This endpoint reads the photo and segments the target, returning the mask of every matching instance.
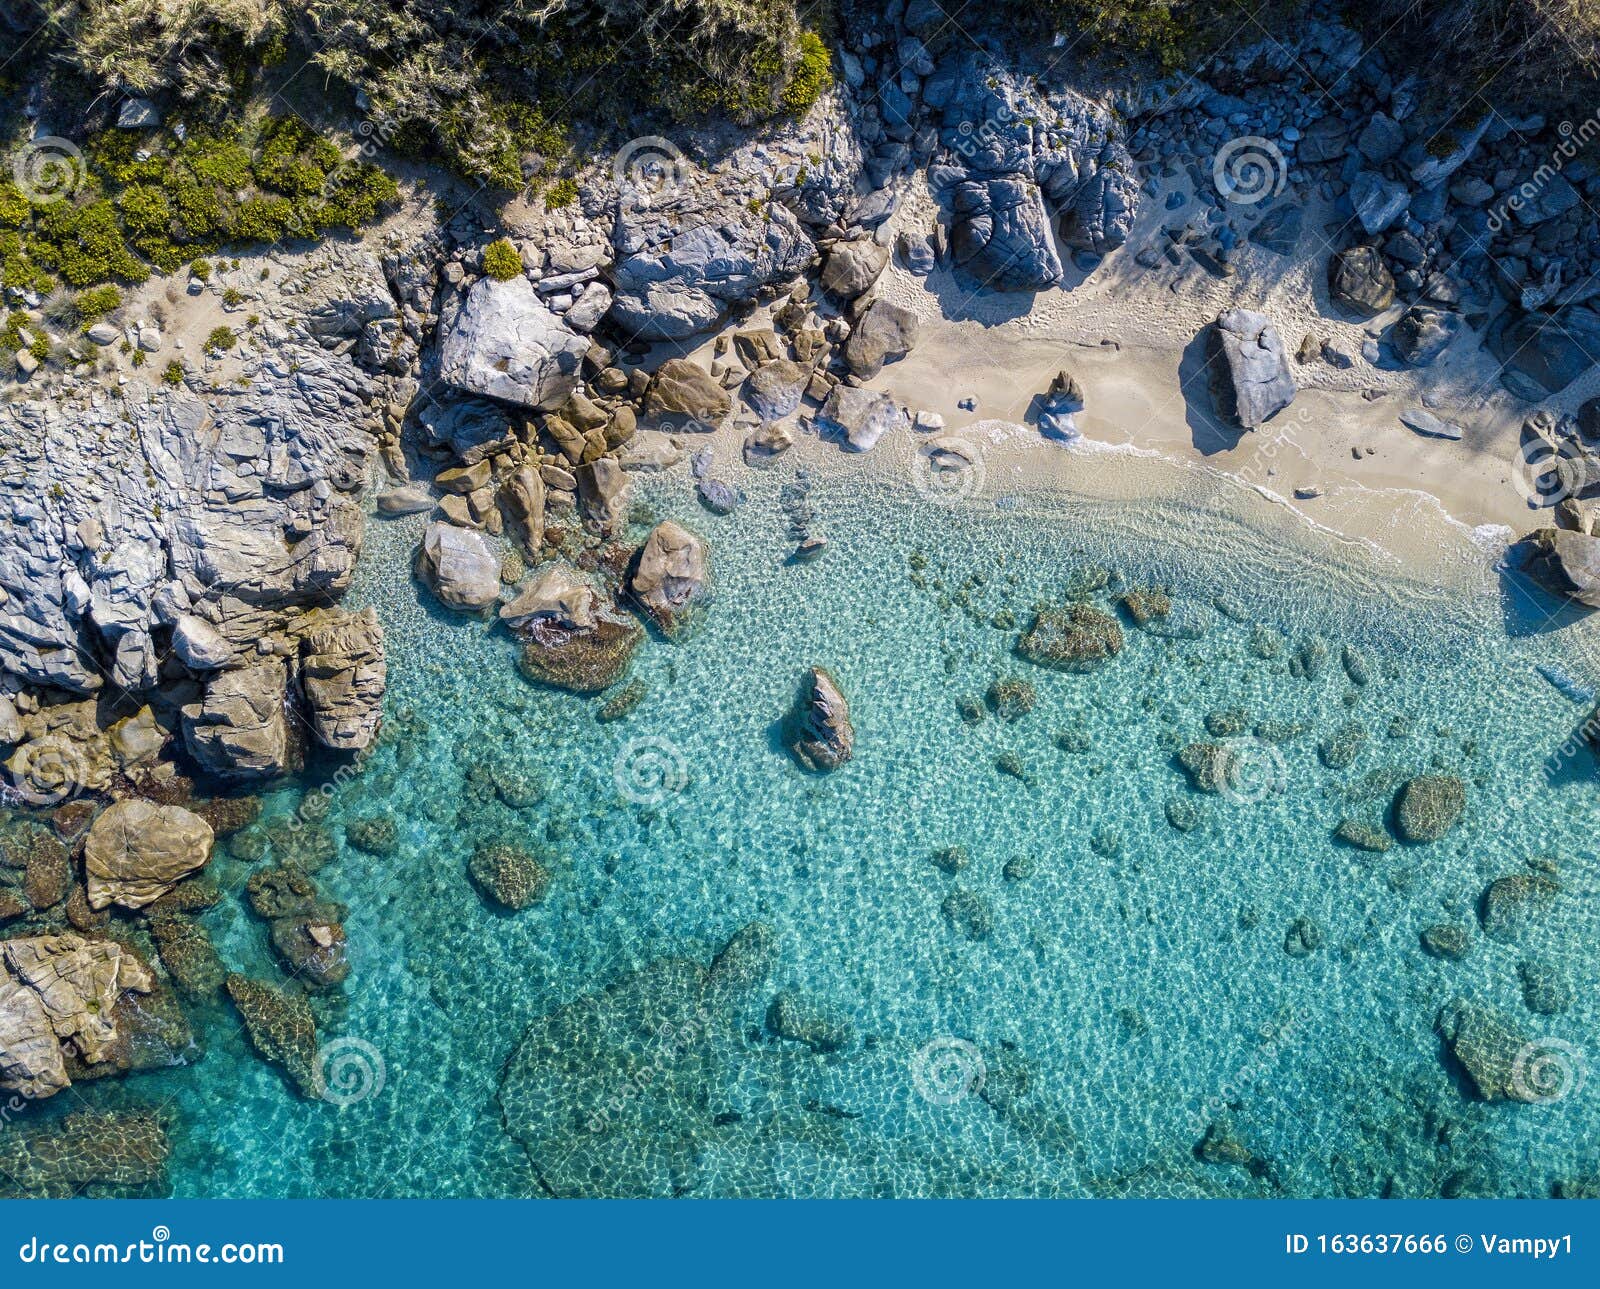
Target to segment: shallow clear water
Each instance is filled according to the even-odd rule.
[[[1600,1019],[1594,838],[1600,802],[1587,752],[1544,771],[1585,713],[1534,670],[1562,655],[1563,636],[1520,627],[1516,604],[1393,590],[1214,515],[1062,499],[947,507],[905,489],[820,482],[813,493],[830,554],[815,566],[790,567],[776,473],[750,483],[748,504],[722,520],[695,509],[677,482],[659,485],[656,514],[676,513],[712,540],[718,598],[699,631],[685,643],[651,639],[634,659],[649,696],[628,720],[601,724],[600,701],[534,689],[514,669],[514,645],[501,631],[419,606],[404,557],[421,520],[374,524],[356,598],[377,604],[389,631],[391,736],[360,774],[337,784],[328,821],[342,853],[317,879],[346,903],[353,971],[341,998],[318,1001],[323,1039],[355,1038],[381,1061],[383,1088],[349,1106],[299,1101],[246,1047],[229,1012],[201,1018],[209,1055],[194,1067],[88,1090],[89,1099],[170,1102],[176,1119],[172,1188],[180,1195],[526,1195],[570,1177],[504,1132],[496,1091],[520,1038],[533,1019],[663,956],[707,961],[737,928],[759,919],[774,929],[777,961],[687,1101],[635,1091],[632,1072],[616,1071],[617,1095],[645,1123],[616,1170],[637,1188],[651,1138],[689,1140],[691,1193],[1546,1194],[1555,1180],[1600,1172],[1600,1075],[1551,1106],[1468,1100],[1442,1059],[1432,1024],[1440,1006],[1457,993],[1496,1004],[1531,1037],[1590,1047]],[[995,613],[1060,600],[1074,569],[1106,562],[1132,583],[1164,581],[1178,593],[1177,617],[1210,623],[1197,641],[1168,639],[1131,627],[1121,656],[1089,676],[1032,667]],[[1193,793],[1172,757],[1214,711],[1240,707],[1308,731],[1281,746],[1281,764],[1263,752],[1265,796]],[[1382,818],[1395,779],[1436,767],[1467,780],[1464,822],[1441,843],[1368,854],[1335,844],[1330,833],[1344,817]],[[857,757],[836,775],[804,776],[775,743],[773,723],[784,715],[803,666],[826,665],[852,701]],[[560,858],[547,900],[508,917],[490,910],[465,876],[471,848],[486,837],[546,846]],[[1488,940],[1475,916],[1486,883],[1548,855],[1559,863],[1564,890],[1535,937],[1521,947]],[[774,1041],[761,1013],[779,988],[820,998],[848,1019],[855,1039],[832,1056]],[[207,913],[207,925],[231,964],[270,977],[265,930],[240,903]],[[956,702],[1010,675],[1036,688],[1037,708],[1017,720],[965,724]],[[1537,1017],[1524,1006],[1517,965],[1531,954],[1565,973],[1576,994],[1570,1011]],[[469,789],[476,765],[536,772],[545,800],[520,814]],[[401,851],[390,859],[361,854],[342,840],[345,822],[387,812],[400,823]],[[1224,1117],[1262,1169],[1201,1162],[1193,1148]],[[1451,920],[1473,927],[1473,951],[1460,963],[1428,957],[1418,941],[1423,928]],[[959,936],[940,911],[956,887],[987,906],[993,933],[981,942]],[[585,1069],[554,1080],[548,1116],[571,1115],[573,1099],[603,1097],[610,1071]],[[1330,770],[1317,743],[1352,719],[1370,737],[1352,767]],[[1318,632],[1332,647],[1327,669],[1313,681],[1288,668],[1290,649]],[[985,1096],[923,1053],[978,1054]],[[1306,958],[1286,954],[1285,935],[1298,916],[1316,923],[1321,945]],[[1167,821],[1165,804],[1176,797],[1201,807],[1203,822],[1187,834]],[[1340,646],[1365,652],[1372,680],[1357,688],[1339,665]],[[1272,660],[1251,649],[1257,625],[1282,631],[1290,647]],[[953,877],[931,862],[935,850],[961,845],[971,864]],[[1249,610],[1240,624],[1208,607],[1219,592]],[[665,791],[649,793],[652,757],[667,768]],[[1025,881],[1001,870],[1018,856],[1035,862]],[[1026,780],[997,769],[1006,753],[1020,759]],[[576,1149],[583,1129],[543,1126]],[[1087,735],[1088,751],[1068,752],[1060,734]],[[269,811],[291,810],[298,793],[271,798]]]

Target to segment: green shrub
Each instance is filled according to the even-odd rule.
[[[215,356],[235,346],[237,338],[233,330],[226,326],[218,326],[211,331],[204,342],[203,347],[207,354]]]
[[[831,56],[819,35],[809,29],[800,35],[800,55],[799,60],[781,96],[784,111],[794,116],[804,116],[827,89],[832,85]]]
[[[197,258],[190,263],[190,272],[192,276],[202,282],[209,282],[212,274],[212,266],[207,260]]]
[[[163,372],[162,377],[163,382],[170,386],[177,386],[182,384],[187,376],[182,363],[175,359],[169,361]]]
[[[497,281],[506,281],[518,276],[524,271],[523,260],[515,245],[505,238],[501,238],[492,243],[484,250],[482,258],[483,269],[486,274]]]
[[[579,189],[575,179],[564,178],[551,185],[544,193],[544,201],[547,209],[557,209],[573,205],[579,198]]]
[[[122,302],[122,294],[119,288],[114,285],[107,284],[80,292],[74,302],[79,319],[86,324],[96,321],[120,306]]]

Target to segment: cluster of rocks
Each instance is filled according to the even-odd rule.
[[[1337,307],[1360,319],[1381,318],[1362,355],[1370,362],[1426,366],[1436,361],[1467,323],[1484,332],[1488,346],[1504,365],[1500,379],[1512,394],[1535,403],[1561,391],[1591,366],[1600,320],[1591,306],[1600,235],[1589,200],[1600,191],[1600,168],[1556,122],[1482,107],[1431,106],[1417,77],[1389,53],[1338,22],[1313,19],[1211,60],[1193,77],[1133,93],[1126,106],[1135,124],[1128,144],[1155,180],[1189,174],[1196,208],[1185,221],[1167,226],[1166,244],[1138,252],[1146,267],[1192,260],[1206,272],[1225,277],[1248,243],[1287,257],[1298,245],[1310,195],[1334,204],[1338,215],[1328,230],[1338,241],[1328,265],[1328,294]],[[1323,344],[1320,356],[1342,367],[1356,357]],[[1337,102],[1320,92],[1330,82],[1342,86]],[[1168,207],[1188,204],[1176,193]]]

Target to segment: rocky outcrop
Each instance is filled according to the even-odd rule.
[[[300,639],[300,679],[308,710],[310,730],[322,746],[341,751],[362,751],[372,743],[380,723],[387,676],[383,631],[374,608],[368,607],[355,614],[335,610]]]
[[[236,648],[251,647],[263,632],[263,611],[291,609],[340,594],[352,577],[364,521],[358,497],[375,428],[376,385],[352,363],[287,338],[270,353],[247,364],[240,380],[198,397],[185,390],[131,383],[123,400],[55,406],[24,402],[0,408],[0,458],[6,462],[6,482],[0,482],[0,581],[8,595],[0,610],[0,667],[28,682],[91,694],[107,679],[133,693],[155,685],[162,652],[156,636],[203,602],[207,622]],[[221,656],[220,644],[197,627],[185,626],[182,635],[205,635],[203,650],[178,644],[202,668]]]
[[[67,934],[26,937],[0,943],[0,1087],[33,1098],[50,1096],[70,1085],[67,1058],[88,1066],[109,1060],[118,1039],[117,1017],[119,1001],[126,992],[148,993],[154,987],[148,969],[118,943]]]
[[[796,760],[808,771],[823,773],[835,770],[852,759],[855,735],[846,699],[829,673],[819,667],[811,667],[807,671],[788,719],[786,741]]]
[[[909,429],[909,422],[904,412],[890,396],[853,386],[840,384],[830,392],[818,415],[819,426],[826,432],[841,437],[852,451],[869,452],[887,432]]]
[[[1038,418],[1039,429],[1046,437],[1065,443],[1075,442],[1082,436],[1075,418],[1085,409],[1085,398],[1080,385],[1067,371],[1058,371],[1041,402]]]
[[[500,565],[482,532],[435,520],[428,525],[418,552],[416,564],[417,575],[443,604],[458,611],[480,612],[496,602],[500,592]]]
[[[638,553],[630,578],[630,589],[634,602],[650,621],[668,638],[680,638],[692,627],[710,595],[707,543],[672,520],[667,520],[656,526]]]
[[[537,579],[501,608],[500,617],[523,644],[518,666],[527,679],[580,693],[599,692],[624,676],[633,653],[643,638],[643,630],[632,616],[617,611],[601,592],[567,565],[556,563],[543,570]]]
[[[1394,327],[1393,342],[1397,353],[1403,361],[1413,366],[1427,366],[1437,359],[1460,331],[1462,326],[1461,316],[1454,311],[1421,304],[1412,306]]]
[[[472,285],[463,299],[446,306],[440,320],[439,377],[458,389],[534,410],[555,410],[575,389],[588,341],[564,325],[542,302],[528,278],[518,275],[504,282],[486,276]]]
[[[957,184],[952,193],[953,220],[950,243],[956,262],[984,288],[1001,291],[1041,291],[1059,283],[1063,272],[1043,199],[1037,185],[1027,178],[1015,177]]]
[[[908,309],[885,300],[876,300],[857,319],[845,346],[845,359],[852,373],[864,380],[870,380],[880,374],[885,363],[904,357],[917,342],[919,326],[917,316]]]
[[[285,664],[274,656],[253,664],[217,673],[208,685],[202,700],[182,707],[182,728],[187,752],[208,772],[230,778],[266,778],[285,772],[290,762],[290,742],[286,708],[288,673]]]
[[[90,907],[101,910],[113,904],[137,910],[151,903],[205,865],[211,857],[214,835],[211,826],[189,810],[175,805],[159,805],[139,798],[115,803],[96,817],[85,842],[84,868]]]
[[[1296,390],[1284,345],[1275,327],[1263,314],[1243,309],[1230,309],[1219,316],[1211,331],[1213,385],[1220,414],[1248,430],[1256,429],[1292,403]]]
[[[715,326],[731,305],[753,298],[762,288],[794,278],[812,262],[816,249],[794,215],[781,204],[767,200],[753,210],[742,201],[729,201],[712,183],[685,167],[684,181],[658,193],[641,192],[625,184],[619,196],[611,235],[616,261],[611,274],[616,294],[608,315],[625,334],[648,340],[679,340]]]
[[[1568,598],[1589,607],[1600,607],[1600,537],[1558,528],[1545,528],[1530,534],[1524,543],[1524,570],[1540,585],[1554,594]]]

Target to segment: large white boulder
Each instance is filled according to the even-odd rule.
[[[439,373],[446,382],[460,389],[535,410],[553,410],[567,400],[576,384],[588,341],[570,329],[540,301],[531,283],[520,275],[503,282],[487,277],[475,283],[453,315],[444,318]]]

